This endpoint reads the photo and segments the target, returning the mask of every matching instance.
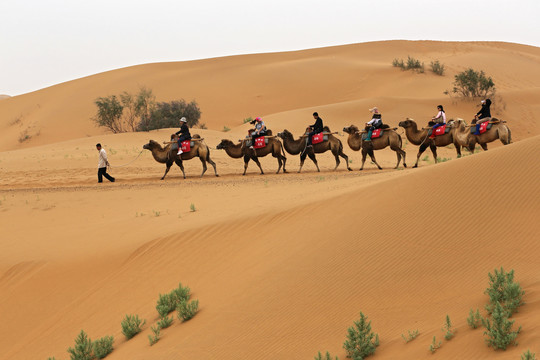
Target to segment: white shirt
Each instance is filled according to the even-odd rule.
[[[107,160],[107,155],[104,149],[102,148],[99,152],[99,159],[98,168],[102,168],[107,166],[108,158]]]
[[[377,118],[373,118],[366,124],[371,125],[381,120],[382,119]]]
[[[445,112],[441,111],[440,110],[435,118],[436,119],[438,119],[442,117],[443,121],[443,123],[446,123],[446,117]]]

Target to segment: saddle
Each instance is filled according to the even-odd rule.
[[[181,148],[183,152],[189,152],[194,145],[194,141],[190,140],[186,140],[181,143]],[[171,149],[171,150],[176,151],[178,150],[178,143],[176,142],[172,144]]]
[[[451,127],[447,125],[449,124],[445,124],[441,126],[440,126],[435,129],[435,136],[438,136],[443,135],[449,133]],[[432,127],[428,132],[428,135],[431,136],[433,132],[433,131]]]
[[[480,126],[479,133],[482,134],[486,132],[488,130],[490,130],[493,124],[488,121],[481,123]],[[476,131],[476,126],[472,126],[471,129],[471,134],[474,134]]]
[[[374,138],[378,138],[383,135],[384,132],[383,129],[376,129],[374,130],[373,130],[371,138],[374,139]],[[362,140],[365,140],[367,137],[367,133],[362,133]]]
[[[255,139],[255,144],[252,143],[252,138],[247,138],[246,141],[246,146],[248,147],[253,146],[255,150],[256,149],[263,148],[268,144],[269,140],[266,136],[260,136]]]

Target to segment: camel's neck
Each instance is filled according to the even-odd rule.
[[[236,145],[232,145],[232,144],[228,146],[224,149],[229,156],[233,158],[239,158],[243,157],[242,147],[242,143],[240,143]]]
[[[454,135],[460,144],[464,144],[468,142],[468,138],[470,134],[470,129],[461,123],[460,125],[455,127],[454,131]]]
[[[348,144],[352,150],[356,151],[360,149],[361,147],[361,135],[357,133],[353,133],[348,135]]]
[[[156,161],[162,163],[166,163],[169,159],[170,145],[168,145],[164,148],[160,148],[162,146],[154,147],[151,152],[153,156]]]
[[[306,141],[307,139],[306,137],[302,137],[295,141],[292,135],[287,135],[283,140],[283,144],[286,151],[292,155],[294,155],[298,154],[304,150],[306,145]]]
[[[408,140],[415,145],[419,145],[420,144],[424,141],[427,136],[428,132],[427,130],[423,130],[419,131],[416,123],[413,123],[413,124],[405,129],[406,135]]]

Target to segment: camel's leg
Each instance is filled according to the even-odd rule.
[[[484,151],[487,151],[488,150],[487,143],[480,143],[480,145]]]
[[[437,148],[433,143],[431,146],[430,144],[430,149],[434,158],[435,164],[439,163],[438,162],[437,155]]]
[[[215,173],[215,176],[218,177],[220,176],[218,175],[216,166],[215,162],[212,161],[214,160],[211,160],[209,152],[208,153],[206,157],[206,161],[212,165],[214,169]]]
[[[334,169],[335,172],[338,167],[340,163],[340,161],[338,151],[332,151],[332,152],[335,157],[336,165]]]
[[[457,158],[461,158],[462,154],[461,153],[461,145],[460,145],[456,142],[454,142],[454,145],[456,149],[457,154]]]
[[[345,159],[347,169],[350,171],[352,171],[352,169],[349,165],[348,157],[343,151],[341,147],[339,150],[339,156],[340,156]]]
[[[422,144],[419,148],[419,150],[417,154],[417,159],[415,165],[414,164],[413,168],[417,168],[420,157],[424,151],[428,148],[428,145],[426,144]]]
[[[398,168],[401,161],[402,154],[403,152],[403,150],[399,149],[401,148],[394,146],[389,147],[394,151],[396,152],[397,158],[397,163],[395,169],[397,169]]]
[[[204,157],[200,157],[200,161],[201,161],[203,167],[201,175],[202,178],[204,174],[207,170],[206,159],[205,161]]]
[[[307,155],[306,154],[305,152],[300,155],[300,167],[298,171],[298,173],[300,173],[302,168]]]
[[[256,156],[252,156],[251,158],[258,166],[260,168],[261,174],[262,176],[264,173],[262,167],[257,157]]]
[[[272,156],[276,158],[277,158],[278,162],[278,169],[276,173],[277,174],[278,174],[282,166],[282,162],[281,155],[278,153],[274,153],[276,152],[272,153]]]
[[[279,156],[282,158],[283,164],[283,173],[287,173],[285,166],[287,158],[286,160],[286,157],[280,154]]]
[[[166,164],[166,170],[164,174],[161,179],[162,180],[164,180],[165,177],[169,171],[173,163],[172,161],[168,162]]]
[[[382,170],[382,168],[377,162],[374,155],[374,151],[372,150],[368,150],[368,155],[369,155],[371,159],[375,164],[378,168],[380,170]]]
[[[367,156],[367,149],[366,151],[363,147],[362,149],[362,159],[361,168],[358,170],[363,170],[365,161]]]
[[[316,167],[318,172],[320,172],[320,169],[319,169],[317,161],[315,155],[313,151],[312,151],[308,153],[309,158],[313,161]]]
[[[248,155],[244,155],[244,171],[243,176],[245,175],[248,167],[248,164],[250,160],[250,156]]]
[[[175,162],[180,168],[183,174],[183,178],[186,179],[185,170],[184,172],[183,162],[180,160],[175,160]]]

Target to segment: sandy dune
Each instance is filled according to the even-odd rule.
[[[517,359],[527,348],[539,354],[540,268],[536,257],[539,251],[540,165],[536,156],[540,147],[538,72],[540,49],[507,43],[382,42],[296,52],[224,58],[182,63],[144,65],[92,76],[0,102],[0,127],[0,226],[2,230],[0,260],[0,348],[5,359],[63,359],[81,328],[93,339],[114,334],[116,350],[107,359],[312,359],[320,349],[345,359],[342,347],[347,330],[363,311],[382,341],[373,359]],[[223,137],[235,140],[243,137],[249,125],[241,125],[241,118],[261,114],[275,132],[287,128],[297,135],[312,119],[310,113],[316,109],[334,130],[367,118],[369,106],[378,105],[392,126],[407,116],[419,119],[430,117],[437,103],[444,103],[450,117],[474,113],[477,104],[450,99],[436,91],[450,85],[453,72],[478,64],[495,78],[500,98],[496,111],[511,122],[515,143],[511,145],[490,144],[490,150],[456,159],[453,148],[441,148],[438,156],[452,160],[435,165],[431,160],[421,161],[420,168],[393,170],[396,155],[388,149],[375,153],[383,171],[368,162],[364,171],[359,173],[360,154],[351,150],[341,135],[353,172],[346,171],[344,163],[333,173],[334,159],[328,154],[319,155],[320,174],[308,159],[301,174],[297,174],[299,158],[287,155],[288,174],[274,174],[278,161],[267,157],[260,161],[267,175],[261,176],[253,163],[242,178],[243,163],[214,148]],[[206,139],[221,177],[215,178],[211,166],[202,179],[199,160],[186,161],[186,181],[174,167],[163,182],[159,180],[166,168],[141,148],[149,139],[164,141],[174,129],[132,134],[105,134],[91,123],[93,97],[136,88],[140,83],[149,86],[164,100],[178,95],[199,100],[209,130],[194,130]],[[482,308],[486,302],[487,273],[501,266],[514,271],[525,292],[525,304],[513,318],[524,328],[518,339],[519,345],[497,353],[483,343],[482,329],[470,330],[465,321],[470,308]],[[158,296],[181,283],[191,286],[194,298],[200,299],[200,311],[191,321],[163,330],[161,340],[150,348],[147,337],[158,316],[155,306]],[[447,77],[414,74],[391,68],[391,59],[409,54],[426,60],[439,59],[450,67]],[[97,141],[107,149],[117,183],[96,184]],[[148,321],[142,333],[126,343],[120,331],[122,317],[134,312]],[[456,337],[443,345],[434,356],[428,350],[432,337],[443,338],[442,327],[447,313],[457,329]],[[29,126],[40,134],[19,144],[19,132]],[[419,338],[405,345],[400,335],[418,328]],[[417,147],[405,142],[408,165],[414,164]],[[233,128],[228,132],[220,131],[225,125]]]

